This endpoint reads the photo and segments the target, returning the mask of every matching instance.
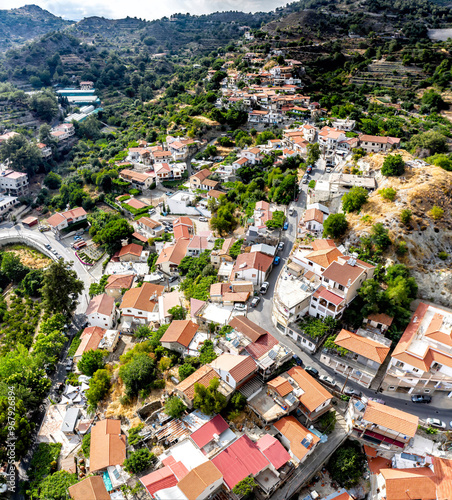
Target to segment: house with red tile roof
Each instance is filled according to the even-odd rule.
[[[108,277],[107,282],[105,286],[105,293],[115,299],[119,300],[122,296],[122,292],[131,288],[135,279],[135,275],[131,274],[113,274]]]
[[[224,483],[223,480],[223,475],[211,461],[208,461],[195,467],[178,483],[178,488],[187,500],[202,500],[210,498],[221,488]],[[173,496],[172,498],[177,498]]]
[[[156,268],[169,275],[176,273],[179,265],[182,260],[187,254],[187,250],[190,240],[187,238],[182,237],[182,238],[177,239],[175,243],[164,247],[160,253],[158,258],[155,264]]]
[[[416,434],[419,423],[419,417],[395,408],[368,399],[367,403],[359,402],[352,398],[348,406],[346,414],[346,419],[348,424],[352,429],[352,437],[361,441],[366,444],[372,443],[372,446],[382,447],[387,450],[396,451],[402,451],[408,443],[409,444]]]
[[[130,243],[130,244],[123,246],[119,251],[117,255],[120,262],[146,262],[149,255],[149,251],[144,251],[143,246],[135,243]]]
[[[388,330],[392,323],[394,319],[393,317],[381,312],[379,313],[375,313],[371,314],[366,318],[364,318],[363,323],[369,328],[376,328],[379,332],[384,333]]]
[[[75,223],[77,223],[86,220],[87,216],[86,212],[83,208],[79,207],[63,212],[58,212],[53,215],[47,219],[47,222],[54,232],[60,231]]]
[[[213,369],[217,371],[221,379],[231,386],[234,389],[238,389],[252,378],[253,378],[257,369],[257,365],[251,356],[234,355],[228,353],[224,353],[210,363]]]
[[[166,287],[152,283],[145,282],[141,287],[132,288],[126,291],[121,302],[120,307],[122,317],[128,319],[129,323],[146,324],[153,322],[162,322],[162,318],[160,312],[160,300]]]
[[[160,340],[162,346],[168,349],[177,351],[182,353],[188,355],[192,341],[197,333],[199,326],[190,320],[173,320],[161,339]]]
[[[408,387],[411,393],[415,394],[439,391],[451,392],[452,388],[452,310],[421,302],[414,313],[412,318],[392,354],[382,386],[384,388],[394,390],[400,388],[405,391]]]
[[[141,217],[137,222],[137,228],[143,232],[151,237],[158,237],[162,235],[164,231],[164,227],[162,223],[154,220],[148,217]]]
[[[105,419],[97,422],[91,429],[90,456],[90,472],[99,472],[105,470],[109,466],[122,465],[126,457],[126,438],[124,434],[121,434],[121,425],[120,420],[109,419]]]
[[[69,486],[68,491],[71,499],[76,500],[111,500],[110,494],[108,493],[102,477],[100,476],[91,476],[71,486]]]
[[[232,279],[251,281],[256,286],[262,284],[268,277],[272,269],[273,263],[273,258],[270,256],[260,252],[252,252],[241,254],[237,257],[232,274]]]
[[[110,329],[112,328],[116,320],[116,307],[114,298],[109,296],[106,294],[101,294],[92,298],[88,305],[86,312],[85,312],[89,326]]]
[[[256,476],[262,471],[270,467],[270,462],[264,455],[259,448],[247,435],[244,435],[211,460],[213,463],[222,474],[226,485],[231,491],[235,485],[248,476]]]
[[[282,443],[288,451],[293,460],[299,463],[303,463],[306,459],[313,451],[320,440],[318,436],[314,434],[307,429],[293,416],[285,416],[272,425],[279,434],[278,434]]]
[[[324,363],[332,368],[337,372],[366,387],[370,387],[380,367],[384,362],[390,351],[391,341],[383,336],[382,334],[374,333],[366,329],[359,328],[356,333],[343,329],[339,332],[334,341],[334,346],[323,349],[320,360]]]
[[[201,187],[203,183],[212,173],[209,169],[203,169],[192,175],[189,179],[190,185],[190,189],[193,191],[197,189],[202,189],[202,187]]]

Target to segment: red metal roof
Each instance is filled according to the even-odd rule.
[[[222,415],[217,415],[211,420],[205,424],[199,429],[190,435],[191,439],[197,444],[199,448],[202,448],[212,440],[215,433],[219,435],[229,428],[229,426],[226,422],[221,416]]]
[[[188,471],[182,462],[175,462],[170,466],[168,465],[145,476],[139,479],[151,495],[153,497],[155,493],[163,489],[170,488],[177,485],[180,480],[188,474]]]
[[[268,333],[262,336],[256,341],[246,346],[246,349],[253,358],[258,359],[262,356],[268,352],[275,346],[279,344],[278,340]]]
[[[290,455],[280,442],[273,436],[266,434],[258,440],[256,444],[261,451],[265,456],[272,464],[277,470],[281,467],[291,459]]]
[[[239,482],[246,477],[250,475],[255,475],[268,466],[268,461],[258,448],[257,444],[252,441],[247,435],[244,435],[236,441],[217,456],[212,461],[223,475],[225,483],[231,489]]]

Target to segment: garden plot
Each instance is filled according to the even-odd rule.
[[[105,250],[103,248],[93,244],[85,247],[79,251],[77,253],[81,260],[86,263],[91,264],[96,262],[105,254]]]

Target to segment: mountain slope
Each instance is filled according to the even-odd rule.
[[[20,8],[8,10],[0,10],[0,52],[49,32],[59,30],[72,24],[72,21],[66,21],[35,5],[27,5]]]

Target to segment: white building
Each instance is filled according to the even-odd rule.
[[[25,194],[29,184],[28,177],[26,173],[18,172],[5,168],[3,165],[0,170],[0,190],[5,191],[8,195],[17,197]]]
[[[105,294],[101,294],[94,297],[90,302],[86,311],[87,320],[89,325],[94,327],[96,326],[108,329],[112,329],[116,320],[116,310],[114,298]]]

